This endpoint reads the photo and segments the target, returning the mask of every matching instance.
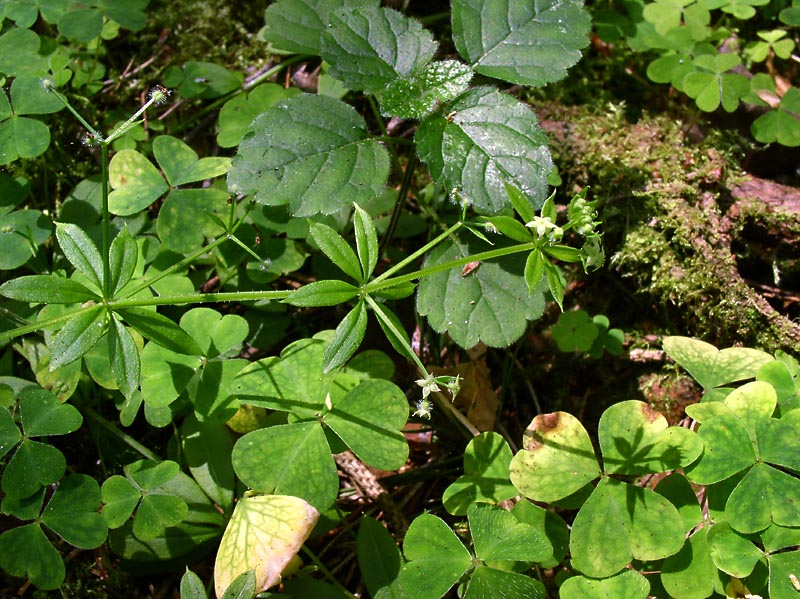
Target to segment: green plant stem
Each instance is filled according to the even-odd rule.
[[[74,109],[65,96],[55,89],[53,88],[49,88],[49,93],[53,93],[73,115],[90,133],[96,140],[103,140],[102,135],[95,129]]]
[[[81,406],[82,411],[92,420],[101,426],[105,430],[126,444],[147,459],[158,462],[161,461],[158,456],[146,447],[137,441],[132,437],[107,420],[107,419],[90,408],[85,406]]]
[[[330,582],[335,586],[349,599],[358,599],[355,595],[349,592],[336,578],[319,559],[313,552],[303,545],[302,549],[303,553],[311,560]]]
[[[445,239],[462,227],[463,223],[460,221],[450,227],[434,239],[430,241],[422,247],[401,261],[394,266],[390,268],[367,284],[367,287],[377,284],[387,279],[397,272],[416,260]],[[384,286],[378,287],[383,288]]]
[[[534,250],[537,246],[535,242],[529,242],[479,253],[425,268],[409,274],[389,279],[381,278],[379,282],[377,278],[363,287],[364,293],[372,293],[390,287],[454,268],[473,262],[485,261],[496,258],[517,253]]]
[[[109,203],[108,142],[101,142],[101,185],[102,207],[102,238],[103,282],[103,296],[105,300],[109,300],[112,294],[111,283],[110,260],[110,220]]]

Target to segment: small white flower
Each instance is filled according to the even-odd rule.
[[[429,373],[425,378],[417,380],[416,383],[418,385],[422,388],[422,392],[423,400],[427,400],[427,398],[431,392],[439,392],[440,388],[437,383],[434,375]]]
[[[548,217],[535,216],[533,220],[525,224],[526,227],[534,229],[540,238],[547,236],[552,241],[559,241],[563,235],[563,231],[561,227],[558,226]]]
[[[411,415],[431,419],[432,404],[429,400],[425,399],[421,399],[416,403],[417,410]]]

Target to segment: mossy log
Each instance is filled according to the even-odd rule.
[[[800,190],[744,174],[718,141],[690,142],[681,124],[662,117],[645,118],[634,124],[626,122],[621,113],[597,114],[586,109],[545,106],[536,107],[545,129],[550,132],[557,163],[566,188],[590,186],[592,198],[600,200],[610,271],[634,294],[645,295],[660,314],[667,314],[667,332],[699,337],[720,346],[745,345],[794,353],[800,348],[800,326],[792,318],[798,309],[797,290],[800,277]]]

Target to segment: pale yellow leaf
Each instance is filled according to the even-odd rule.
[[[281,578],[281,573],[300,549],[318,520],[319,514],[315,508],[302,499],[292,496],[246,494],[237,504],[224,533],[217,555],[214,572],[216,594],[219,599],[238,575],[251,570],[255,570],[257,591],[261,592],[279,583]]]

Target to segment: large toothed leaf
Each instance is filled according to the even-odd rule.
[[[354,109],[340,101],[327,96],[301,95],[278,103],[261,114],[251,125],[251,132],[243,139],[228,175],[228,185],[232,192],[249,195],[259,203],[270,205],[289,205],[290,212],[296,217],[333,213],[353,203],[365,204],[381,192],[389,171],[389,156],[381,144],[369,138],[366,124]]]
[[[453,38],[459,52],[479,73],[514,83],[535,86],[543,86],[564,77],[568,68],[577,63],[581,56],[580,50],[588,45],[591,20],[581,0],[548,0],[540,2],[525,0],[454,0],[452,7]]]
[[[329,12],[347,6],[378,6],[377,0],[279,0],[268,7],[265,13],[265,26],[261,33],[263,38],[279,49],[300,54],[319,54],[321,36],[329,24]]]
[[[351,89],[374,93],[380,92],[390,83],[399,78],[407,78],[422,69],[432,58],[438,47],[432,36],[419,22],[389,8],[360,7],[340,10],[330,13],[330,25],[322,36],[321,55],[330,65],[330,74]]]
[[[510,185],[520,190],[534,209],[539,210],[548,195],[547,179],[553,165],[546,138],[532,109],[511,97],[488,87],[477,87],[458,97],[444,109],[422,121],[415,137],[421,159],[426,162],[434,179],[449,189],[455,188],[481,212],[494,213],[510,206],[506,185]]]
[[[495,261],[481,263],[477,269],[462,277],[462,267],[455,268],[424,277],[420,280],[417,302],[418,312],[427,316],[430,324],[438,332],[447,331],[454,341],[463,347],[469,348],[481,341],[492,347],[506,347],[523,334],[527,321],[541,316],[544,308],[544,296],[540,286],[530,295],[523,276],[525,256],[519,254],[505,257]],[[465,243],[458,240],[449,240],[439,245],[430,254],[424,266],[429,267],[490,249],[489,245],[473,237]]]

